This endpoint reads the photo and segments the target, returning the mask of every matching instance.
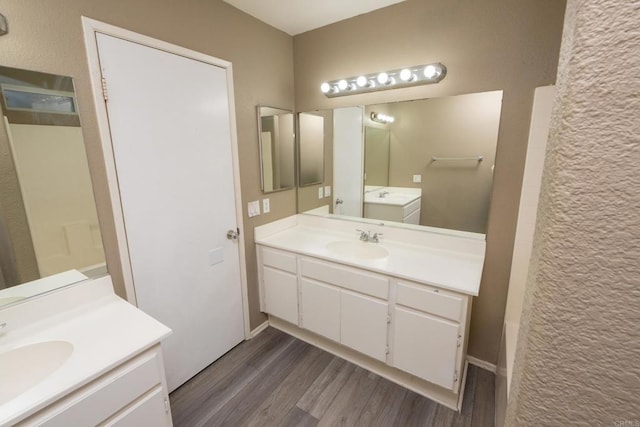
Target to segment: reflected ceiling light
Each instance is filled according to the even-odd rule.
[[[329,81],[322,84],[320,88],[322,93],[329,97],[342,96],[352,94],[364,93],[379,90],[385,90],[427,84],[432,84],[440,82],[446,75],[447,71],[446,67],[441,63],[435,63],[431,64],[426,64],[375,73],[365,74],[357,76]]]
[[[371,120],[375,122],[386,124],[394,123],[395,119],[393,116],[392,116],[381,113],[372,112],[370,115]]]

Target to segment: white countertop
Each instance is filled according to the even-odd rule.
[[[465,239],[458,236],[424,236],[429,232],[385,228],[383,237],[380,243],[367,243],[385,248],[390,254],[384,259],[369,260],[336,255],[325,247],[330,242],[349,240],[358,241],[356,233],[345,231],[344,224],[340,227],[331,227],[339,221],[323,225],[322,218],[298,215],[256,228],[255,242],[262,245],[293,252],[372,271],[441,288],[474,296],[478,295],[484,260],[484,241],[466,239],[471,242],[444,242],[447,238],[458,240]],[[418,233],[414,239],[401,239],[412,232]],[[348,222],[346,227],[357,229],[357,223]],[[426,245],[420,240],[430,240]],[[433,242],[443,242],[441,246]],[[461,246],[458,251],[456,245]]]
[[[34,322],[24,322],[25,310],[29,310],[28,304],[35,304],[30,310],[47,311],[48,304],[64,304],[62,293],[44,297],[34,301],[25,303],[0,312],[0,322],[7,321],[7,332],[0,335],[0,353],[30,344],[49,341],[67,341],[73,345],[73,352],[63,365],[38,384],[14,398],[0,405],[0,426],[11,425],[47,406],[59,398],[88,383],[137,354],[151,347],[170,334],[171,330],[132,305],[118,297],[112,293],[102,293],[98,298],[48,316]],[[16,366],[16,369],[28,369],[28,366]],[[89,281],[77,286],[88,286]],[[79,288],[81,292],[88,292]]]

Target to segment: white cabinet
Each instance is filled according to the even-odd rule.
[[[266,312],[289,322],[296,324],[298,323],[298,293],[297,276],[265,266],[263,271],[264,293],[264,308]]]
[[[350,360],[365,361],[362,365],[375,371],[382,366],[392,371],[379,372],[389,378],[398,377],[398,383],[407,384],[423,381],[451,395],[439,398],[456,402],[464,370],[466,343],[471,300],[470,296],[396,278],[349,266],[258,245],[259,272],[263,311],[298,327],[282,329],[290,333],[300,329],[314,333],[299,336],[336,354],[342,354]],[[318,340],[317,336],[328,338],[331,342]]]
[[[394,312],[393,332],[394,337],[393,350],[393,366],[448,389],[454,390],[458,377],[456,366],[459,338],[459,324],[424,313],[396,306]]]
[[[295,255],[289,253],[268,248],[262,248],[258,252],[261,302],[261,310],[267,313],[297,325],[298,323],[298,295],[297,260]]]
[[[127,361],[90,383],[64,397],[18,424],[20,426],[37,426],[56,427],[101,425],[112,426],[130,426],[151,425],[160,427],[172,425],[166,383],[159,345]]]
[[[387,354],[387,332],[388,302],[344,290],[341,293],[341,343],[362,353],[384,362]]]
[[[301,299],[302,327],[313,332],[340,343],[340,327],[341,313],[340,309],[341,301],[341,292],[339,288],[308,279],[302,278],[300,282],[301,286]]]

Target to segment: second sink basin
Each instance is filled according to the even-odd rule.
[[[27,345],[4,352],[0,354],[0,405],[14,398],[39,383],[60,367],[71,355],[73,351],[73,345],[66,341],[46,341]]]
[[[388,255],[388,251],[384,248],[375,243],[369,243],[361,241],[348,241],[337,241],[329,243],[326,246],[327,250],[338,255],[361,259],[370,259],[370,260],[386,258]]]

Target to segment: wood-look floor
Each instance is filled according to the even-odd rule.
[[[331,426],[335,425],[354,426],[492,426],[494,422],[494,377],[492,373],[469,365],[462,412],[458,413],[326,352],[272,328],[268,328],[252,340],[243,342],[175,391],[170,396],[174,426]]]

